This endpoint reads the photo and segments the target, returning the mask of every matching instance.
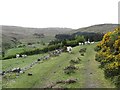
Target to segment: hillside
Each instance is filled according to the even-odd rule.
[[[100,25],[95,25],[82,28],[77,29],[65,28],[29,28],[25,27],[11,26],[2,26],[2,32],[3,46],[7,46],[8,48],[8,46],[13,47],[16,45],[14,44],[19,44],[20,42],[23,43],[34,43],[43,41],[44,42],[49,42],[51,40],[55,39],[55,35],[58,34],[71,34],[83,32],[92,32],[96,33],[100,32],[101,33],[105,33],[109,31],[113,31],[112,30],[119,25],[116,24],[98,24]],[[42,36],[42,37],[40,36],[41,34]]]
[[[76,33],[79,32],[88,32],[101,33],[105,33],[111,31],[115,30],[113,29],[115,28],[119,25],[117,24],[97,24],[99,25],[94,25],[86,27],[80,28],[70,32],[70,34]]]
[[[69,31],[73,30],[69,28],[29,28],[25,27],[11,26],[2,26],[2,37],[3,41],[2,39],[3,46],[7,46],[8,48],[8,46],[13,47],[16,45],[14,44],[19,44],[20,42],[23,43],[34,43],[43,41],[46,42],[50,42],[48,41],[53,40],[55,35],[58,34],[64,33],[68,31]],[[42,35],[42,37],[37,37],[41,35]]]
[[[42,33],[46,35],[47,36],[51,36],[52,34],[52,36],[56,34],[63,33],[67,32],[65,31],[70,31],[73,29],[67,28],[29,28],[25,27],[11,26],[2,26],[3,33],[6,33],[4,34],[9,33],[13,35],[14,34],[24,35],[28,35],[36,33]]]
[[[18,76],[15,76],[15,73],[9,73],[5,75],[2,79],[3,80],[2,84],[3,88],[61,88],[59,89],[66,88],[88,88],[114,88],[115,86],[109,81],[108,81],[104,78],[104,74],[102,70],[99,67],[98,69],[99,64],[96,60],[95,62],[95,57],[94,57],[96,52],[94,51],[94,47],[97,45],[95,44],[91,45],[84,45],[80,47],[78,46],[73,48],[72,53],[62,52],[59,56],[53,57],[48,58],[50,59],[40,61],[33,65],[32,66],[32,67],[27,70],[25,70],[25,73],[18,74]],[[26,58],[17,58],[4,61],[3,62],[3,69],[6,70],[7,70],[14,67],[19,67],[23,68],[32,64],[33,63],[39,58],[45,56],[42,54],[38,55],[29,56]],[[74,65],[77,69],[73,70],[75,71],[69,74],[65,73],[64,68],[69,67],[67,66],[71,65],[70,61],[73,60],[77,60],[77,58],[80,58],[80,61]],[[79,52],[79,50],[83,48],[86,48],[86,51],[83,57]],[[70,80],[77,80],[74,82],[69,83],[59,82],[60,81],[67,81]],[[26,75],[29,73],[33,73],[32,74],[31,76]],[[99,78],[98,76],[99,74]]]

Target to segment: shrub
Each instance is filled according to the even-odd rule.
[[[84,53],[81,53],[81,56],[84,56]]]
[[[83,48],[78,51],[81,53],[85,53],[87,49],[88,48]]]
[[[79,64],[80,62],[80,60],[70,60],[70,64]]]
[[[120,87],[120,29],[118,26],[118,28],[113,31],[114,32],[109,32],[105,34],[101,42],[96,46],[95,51],[97,51],[97,53],[95,57],[95,59],[101,63],[101,67],[104,68],[104,73],[106,78],[111,78],[112,82],[113,80],[115,84],[117,87]]]
[[[76,71],[77,69],[74,65],[70,65],[64,68],[64,73],[68,74],[75,73],[75,69]]]

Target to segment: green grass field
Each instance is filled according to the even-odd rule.
[[[116,87],[107,80],[104,78],[104,74],[102,70],[98,68],[99,64],[96,60],[95,62],[95,53],[94,48],[96,44],[92,45],[90,45],[78,46],[73,48],[73,53],[71,54],[67,53],[63,53],[59,56],[50,58],[49,60],[45,61],[42,62],[44,63],[40,63],[34,66],[23,74],[22,74],[16,78],[12,73],[12,79],[8,78],[3,78],[3,87],[6,88],[42,88],[46,87],[52,83],[54,83],[59,80],[66,80],[72,78],[78,79],[77,80],[77,82],[72,84],[57,84],[52,88],[112,88]],[[37,59],[38,57],[43,56],[42,54],[40,55],[29,56],[28,58],[22,59],[14,59],[3,61],[3,69],[5,70],[9,68],[10,67],[21,67],[25,66],[29,64],[33,61]],[[70,75],[65,74],[63,71],[63,70],[66,66],[70,65],[69,61],[72,59],[75,59],[79,57],[83,60],[79,64],[75,65],[79,68],[75,73],[73,73]],[[87,49],[87,50],[84,56],[80,56],[82,55],[79,53],[80,48],[84,48],[85,46]],[[30,76],[26,75],[30,72],[34,75]],[[18,64],[15,63],[17,62]]]
[[[47,44],[45,45],[38,44],[34,44],[33,43],[34,47],[30,46],[28,46],[17,48],[8,49],[5,54],[5,57],[18,54],[19,53],[21,53],[25,51],[35,50],[33,49],[37,48],[41,49],[47,46]]]
[[[2,70],[7,70],[11,69],[15,67],[20,67],[21,68],[26,66],[30,64],[34,61],[35,61],[39,58],[47,54],[39,54],[37,55],[29,56],[26,58],[17,58],[4,60],[2,62]]]

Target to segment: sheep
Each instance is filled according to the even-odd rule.
[[[18,72],[21,73],[21,74],[25,72],[23,71]]]
[[[88,44],[90,44],[90,41],[88,41]]]
[[[16,54],[16,58],[19,58],[21,56],[18,54]]]
[[[94,42],[94,41],[90,43],[92,44],[96,43]]]
[[[70,54],[72,50],[72,47],[70,45],[68,48],[67,46],[67,50]]]
[[[90,44],[91,43],[89,39],[87,40],[89,41],[85,41],[85,44]]]
[[[79,47],[81,44],[83,43],[79,43]]]
[[[23,58],[26,58],[28,56],[26,55],[22,55]]]

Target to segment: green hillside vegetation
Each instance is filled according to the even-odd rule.
[[[6,73],[4,75],[1,75],[3,88],[120,88],[120,28],[116,28],[113,32],[113,28],[117,27],[119,25],[115,24],[102,24],[98,25],[95,25],[88,27],[78,29],[62,28],[30,28],[10,26],[3,26],[3,34],[2,32],[3,38],[3,44],[2,42],[3,47],[2,58],[4,60],[0,60],[2,63],[2,69],[0,73],[2,72],[2,71]],[[13,69],[19,67],[25,72],[21,73],[17,71],[10,71]],[[72,47],[71,53],[66,51],[68,46]],[[56,50],[60,50],[63,51],[58,54],[60,55],[54,55],[52,54],[56,54]],[[47,56],[49,55],[49,58],[45,59],[40,59]],[[20,54],[20,57],[16,58],[16,54]],[[26,57],[22,57],[21,55],[27,55]],[[25,67],[29,67],[28,69],[24,70]],[[87,43],[89,41],[92,43]],[[110,31],[112,32],[107,32]]]
[[[40,54],[32,56],[28,56],[27,58],[17,58],[4,60],[2,62],[2,70],[4,71],[12,69],[15,67],[20,67],[21,68],[25,67],[29,65],[33,62],[37,60],[37,58],[39,58],[47,54],[48,53],[44,54]],[[12,62],[12,63],[11,64],[11,62]]]
[[[95,49],[97,52],[96,56],[96,60],[100,62],[101,64],[101,66],[99,67],[103,68],[105,75],[106,78],[110,78],[112,82],[113,82],[117,85],[116,86],[120,88],[120,28],[116,28],[113,32],[109,32],[104,35],[103,40],[99,43]]]
[[[116,26],[117,28],[117,24],[101,24],[99,25],[95,25],[88,27],[78,29],[64,28],[30,28],[24,27],[12,26],[0,26],[1,27],[2,27],[2,35],[3,41],[2,43],[4,47],[3,47],[5,50],[11,48],[16,47],[16,45],[19,45],[21,43],[30,43],[28,42],[34,43],[44,41],[46,43],[50,42],[50,40],[54,40],[55,39],[55,35],[58,34],[72,34],[80,32],[89,32],[100,33],[104,33],[110,31],[112,31]],[[44,36],[43,38],[39,37],[37,37],[36,38],[35,33],[39,34],[43,34]]]
[[[59,56],[50,58],[50,59],[37,64],[30,69],[25,72],[24,74],[20,74],[20,75],[16,77],[15,73],[11,74],[13,73],[7,75],[3,77],[3,88],[93,88],[91,87],[100,88],[114,88],[114,85],[113,85],[108,81],[104,78],[104,75],[101,69],[98,68],[99,63],[96,61],[95,60],[95,53],[94,48],[96,45],[95,43],[94,45],[90,45],[78,46],[73,48],[72,54],[66,53],[65,52],[63,53]],[[78,60],[79,57],[81,59],[79,63],[74,64],[77,69],[74,73],[68,74],[64,73],[65,66],[66,67],[67,67],[72,63],[69,61],[74,60]],[[85,56],[81,56],[79,52],[80,48],[81,50],[83,48],[87,48],[85,53]],[[25,60],[23,59],[22,61],[33,60],[36,58],[36,60],[38,56],[32,56],[25,59]],[[14,67],[15,63],[14,65],[15,62],[18,62],[18,65],[23,63],[16,59],[13,59],[11,61],[13,60],[13,64],[10,65]],[[4,66],[8,61],[8,65],[10,60],[6,60],[7,61],[3,61]],[[32,76],[30,76],[26,75],[30,72],[32,73]],[[98,76],[99,74],[99,78]]]
[[[77,29],[73,31],[70,31],[71,34],[78,32],[89,32],[102,33],[106,33],[110,31],[113,31],[114,29],[114,28],[118,27],[118,24],[97,24],[99,25],[94,25],[90,26]]]
[[[43,48],[47,46],[48,45],[35,44],[34,44],[30,46],[25,46],[17,48],[8,49],[5,54],[5,57],[12,56],[10,55],[15,55],[19,53],[22,53],[26,51],[30,51],[35,49],[38,48],[42,49]]]

